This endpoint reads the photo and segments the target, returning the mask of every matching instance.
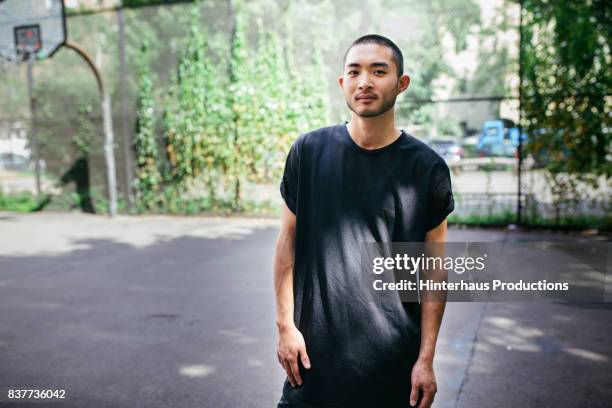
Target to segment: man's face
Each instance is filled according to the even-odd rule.
[[[343,74],[339,79],[339,84],[343,91],[348,108],[360,117],[375,117],[384,113],[393,108],[398,95],[408,87],[410,79],[407,75],[397,76],[397,67],[392,58],[392,50],[385,46],[375,44],[360,44],[351,48],[347,55]]]

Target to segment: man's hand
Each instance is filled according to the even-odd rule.
[[[411,386],[412,386],[410,398],[410,406],[415,407],[419,397],[419,391],[423,392],[422,398],[418,408],[428,408],[432,405],[437,388],[435,376],[432,363],[419,360],[418,359],[412,370],[411,377]]]
[[[421,341],[418,359],[412,370],[411,377],[411,386],[410,405],[414,408],[421,397],[418,408],[427,408],[431,407],[437,390],[437,386],[433,368],[433,362],[435,351],[435,347],[445,307],[445,295],[439,301],[437,297],[421,303]],[[426,235],[426,242],[442,243],[446,242],[447,228],[447,220],[445,219],[436,227],[428,231]],[[426,246],[429,251],[433,251],[438,256],[444,256],[443,245]],[[446,279],[443,275],[442,280]],[[436,274],[440,271],[434,271]]]
[[[306,369],[310,369],[310,362],[306,350],[304,338],[298,329],[292,323],[286,327],[280,328],[279,333],[279,340],[277,354],[279,362],[283,367],[286,372],[288,379],[292,386],[301,385],[302,381],[298,365],[298,357]]]

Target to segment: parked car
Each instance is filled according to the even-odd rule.
[[[23,156],[9,153],[0,153],[0,169],[10,170],[15,171],[24,171],[29,169],[30,163],[29,159]]]
[[[512,157],[516,156],[516,151],[519,141],[519,130],[512,121],[502,119],[498,120],[485,121],[478,143],[477,150],[482,156],[499,156]],[[522,141],[526,141],[526,134],[523,132]]]
[[[460,143],[456,140],[452,138],[431,138],[429,142],[430,147],[434,149],[446,162],[456,162],[460,160],[464,157],[464,150]]]

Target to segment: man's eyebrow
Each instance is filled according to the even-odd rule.
[[[390,66],[388,63],[384,62],[375,62],[371,64],[370,63],[370,67],[382,67],[389,68]],[[359,68],[362,66],[361,65],[355,62],[354,62],[346,65],[347,68]]]
[[[375,67],[390,67],[390,65],[388,63],[384,62],[375,62],[370,65],[370,66]]]

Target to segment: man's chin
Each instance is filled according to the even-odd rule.
[[[386,112],[394,106],[394,102],[388,106],[385,106],[377,108],[373,107],[357,106],[347,103],[347,105],[351,111],[355,113],[358,116],[364,118],[371,118],[379,116]]]
[[[363,107],[349,106],[351,111],[352,111],[357,115],[361,117],[375,117],[381,114],[382,113],[380,109],[375,109]]]
[[[375,117],[380,115],[385,112],[379,109],[357,109],[355,112],[358,116],[366,118],[370,118]]]
[[[379,116],[382,113],[381,112],[376,112],[378,111],[374,112],[365,112],[358,114],[360,117],[367,118],[371,118]]]

